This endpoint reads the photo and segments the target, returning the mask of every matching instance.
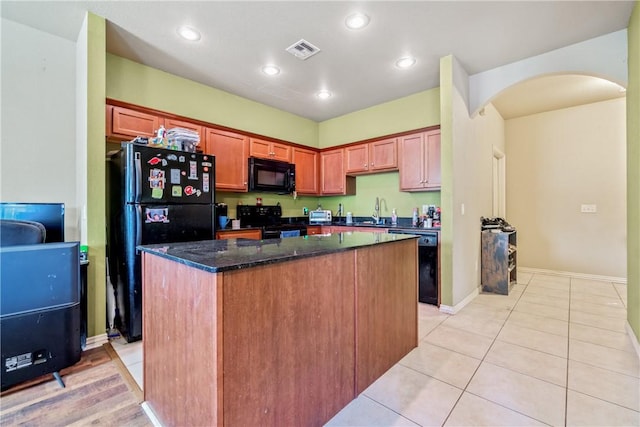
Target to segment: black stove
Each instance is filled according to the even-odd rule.
[[[306,235],[306,224],[291,224],[282,222],[282,209],[280,205],[237,205],[237,216],[243,226],[259,227],[262,228],[262,235],[263,239],[270,239],[288,237],[302,236]]]

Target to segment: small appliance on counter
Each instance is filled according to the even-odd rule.
[[[332,212],[329,210],[316,209],[309,212],[309,224],[318,225],[330,225],[332,221]]]

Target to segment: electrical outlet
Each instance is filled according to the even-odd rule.
[[[597,205],[595,204],[582,204],[581,207],[581,213],[596,213],[597,211]]]

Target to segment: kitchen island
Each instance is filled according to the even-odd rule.
[[[415,236],[354,232],[259,241],[238,239],[143,246],[143,328],[145,401],[164,425],[295,426],[319,426],[327,421],[413,348],[417,346],[417,243]]]

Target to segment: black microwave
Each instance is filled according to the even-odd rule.
[[[295,189],[295,165],[286,162],[250,157],[248,161],[248,179],[249,191],[270,192],[284,194],[291,194]]]

